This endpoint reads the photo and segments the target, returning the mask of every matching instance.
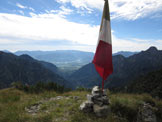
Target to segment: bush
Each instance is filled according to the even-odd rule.
[[[20,90],[23,90],[24,89],[24,85],[19,81],[11,83],[11,86]]]
[[[117,101],[111,105],[111,109],[113,113],[114,113],[120,117],[125,118],[129,121],[134,121],[136,118],[137,114],[137,110],[136,110],[121,103],[119,102],[121,101]]]
[[[71,89],[67,88],[66,88],[63,86],[61,86],[53,82],[44,83],[42,82],[38,82],[38,83],[34,85],[30,85],[30,86],[26,84],[27,85],[24,85],[20,82],[15,82],[11,85],[20,90],[21,90],[25,91],[23,92],[32,93],[37,93],[37,94],[42,92],[45,91],[55,91],[61,93],[69,91],[71,91]]]
[[[78,87],[77,86],[76,91],[91,91],[91,89],[86,88],[82,87]]]

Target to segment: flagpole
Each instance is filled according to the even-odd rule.
[[[102,77],[102,92],[104,89],[104,79]]]

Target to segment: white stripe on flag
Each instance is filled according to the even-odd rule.
[[[100,33],[99,32],[99,37],[98,42],[101,40],[109,44],[112,44],[111,39],[111,34],[110,21],[109,21],[105,19],[103,19],[102,27]]]

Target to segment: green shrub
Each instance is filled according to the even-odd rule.
[[[52,116],[48,115],[44,115],[39,117],[38,117],[34,119],[34,122],[52,122]]]
[[[71,91],[71,89],[67,88],[66,88],[63,86],[57,84],[53,82],[46,82],[48,83],[38,82],[38,83],[34,85],[29,85],[31,86],[27,85],[24,85],[20,82],[15,82],[11,85],[20,90],[24,90],[22,91],[29,93],[34,93],[38,94],[43,92],[46,91],[53,91],[61,93],[69,91]]]
[[[20,90],[23,90],[24,85],[19,81],[11,83],[11,86]]]
[[[77,86],[76,91],[90,91],[92,90],[84,87],[78,87]]]
[[[136,118],[137,114],[137,110],[134,109],[123,104],[118,101],[117,101],[111,105],[111,109],[113,113],[114,113],[120,117],[125,118],[129,121],[134,121]]]
[[[20,100],[20,95],[16,94],[12,94],[6,95],[7,94],[2,94],[0,97],[0,102],[3,103],[7,103],[12,102],[10,103],[15,102],[16,102]]]
[[[143,101],[146,103],[148,103],[152,105],[153,106],[155,106],[155,102],[153,98],[148,94],[142,94],[143,98]]]

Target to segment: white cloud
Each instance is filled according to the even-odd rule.
[[[23,16],[24,14],[24,12],[20,10],[19,9],[19,14],[20,12]]]
[[[74,11],[71,9],[66,8],[63,6],[60,7],[61,10],[60,11],[59,9],[57,14],[61,16],[68,15],[72,13]]]
[[[162,11],[162,0],[109,0],[111,14],[113,19],[116,18],[123,18],[129,20],[133,20],[144,17],[149,16],[149,15],[158,11]],[[71,3],[72,5],[73,6],[77,8],[84,8],[88,10],[89,9],[97,9],[102,10],[103,8],[104,0],[57,0],[57,2],[64,3]]]
[[[61,17],[67,17],[64,15],[68,15],[72,13],[74,11],[71,9],[67,8],[63,6],[58,7],[61,9],[59,10],[49,10],[51,11],[45,10],[47,14],[55,14],[56,16],[56,14]]]
[[[28,8],[27,7],[20,4],[21,3],[16,3],[16,6],[22,9]]]
[[[31,7],[28,7],[28,9],[33,10],[31,11],[35,12],[35,9]]]
[[[71,5],[77,8],[83,8],[88,10],[92,10],[90,9],[93,8],[102,9],[104,2],[104,0],[55,0],[60,3],[65,3],[63,4],[71,2],[69,3],[73,4]]]
[[[149,16],[149,15],[158,11],[162,11],[162,0],[111,0],[110,4],[111,10],[113,13],[114,11],[114,15],[112,15],[112,18],[117,18],[119,17],[124,18],[129,20],[133,20],[144,17]]]
[[[124,51],[139,51],[148,49],[150,46],[155,46],[159,49],[162,49],[162,40],[151,40],[135,39],[122,39],[115,37],[117,36],[112,35],[112,40],[113,52]]]
[[[95,26],[92,26],[88,24],[82,24],[74,22],[69,21],[59,13],[55,14],[48,12],[50,13],[35,15],[37,14],[31,13],[31,17],[19,16],[21,15],[8,14],[0,13],[0,49],[23,50],[23,49],[34,50],[40,50],[69,49],[74,49],[88,51],[95,51],[95,49],[97,42],[99,29],[99,25]],[[113,30],[112,32],[112,38],[113,52],[122,51],[120,50],[137,51],[144,50],[150,47],[151,46],[155,46],[159,48],[160,49],[162,49],[162,40],[153,40],[131,39],[122,39],[118,38],[115,36]],[[66,44],[61,44],[57,46],[53,45],[52,46],[52,42],[59,42],[64,41],[69,41],[74,44],[70,46],[66,46]],[[63,11],[64,9],[67,13],[72,11],[67,10],[63,7],[61,7]],[[46,42],[51,42],[51,44],[50,45]]]
[[[6,36],[17,38],[39,41],[37,40],[67,40],[75,42],[82,44],[95,45],[96,43],[97,36],[98,34],[99,26],[91,26],[87,24],[81,24],[73,22],[71,22],[67,20],[63,17],[58,14],[50,14],[52,13],[47,14],[43,14],[35,15],[37,14],[32,14],[31,13],[32,17],[27,17],[18,15],[10,14],[5,14],[1,13],[0,16],[0,24],[1,22],[0,31],[0,36]]]
[[[22,9],[28,9],[34,12],[35,12],[35,9],[31,7],[23,6],[22,4],[18,3],[16,3],[16,6]]]

